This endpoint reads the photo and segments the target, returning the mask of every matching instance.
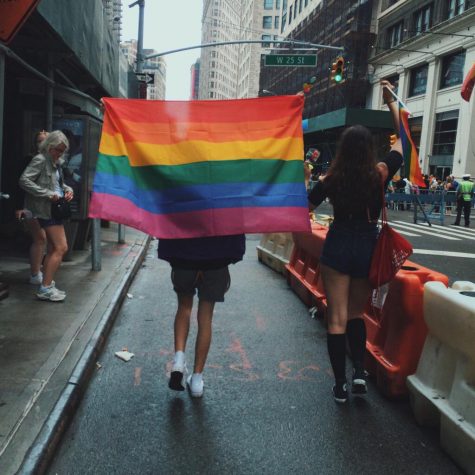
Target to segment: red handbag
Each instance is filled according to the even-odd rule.
[[[390,282],[401,268],[406,260],[413,252],[413,248],[411,244],[388,224],[386,206],[384,195],[384,184],[383,182],[382,193],[382,225],[372,257],[369,275],[369,281],[373,288],[378,288]]]

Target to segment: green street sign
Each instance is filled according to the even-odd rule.
[[[265,55],[265,66],[280,66],[315,67],[317,63],[317,55],[295,55],[273,54]]]

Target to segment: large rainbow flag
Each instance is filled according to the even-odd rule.
[[[221,101],[154,101],[104,98],[105,115],[89,214],[90,218],[100,218],[124,224],[160,238],[184,238],[245,233],[261,233],[310,230],[307,200],[303,174],[303,158],[302,113],[304,97],[297,95]]]
[[[461,95],[464,100],[468,102],[470,99],[475,83],[475,62],[471,67],[464,80],[461,89]]]
[[[398,99],[399,113],[399,125],[401,142],[403,151],[406,178],[414,185],[421,187],[426,187],[419,163],[419,159],[417,149],[412,139],[408,122],[408,118],[410,113]]]

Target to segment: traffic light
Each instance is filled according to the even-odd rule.
[[[313,87],[317,80],[317,78],[316,76],[312,76],[305,82],[304,83],[302,88],[304,93],[307,94],[308,94]]]
[[[335,83],[339,83],[343,82],[344,74],[344,62],[345,64],[344,57],[340,56],[335,59],[335,60],[332,65],[331,74],[331,80],[335,82]]]

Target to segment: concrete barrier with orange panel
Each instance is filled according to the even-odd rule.
[[[314,306],[323,311],[326,307],[326,300],[320,274],[320,268],[319,264],[324,242],[328,231],[328,227],[313,223],[311,233],[293,233],[294,249],[289,263],[286,267],[288,273],[287,276],[288,283],[305,304],[310,307]]]
[[[375,309],[369,305],[365,314],[365,319],[367,331],[367,349],[366,368],[375,379],[378,387],[382,393],[391,398],[405,397],[408,393],[406,382],[407,377],[415,372],[427,333],[427,327],[423,317],[423,305],[424,283],[432,281],[441,282],[443,286],[448,286],[448,277],[442,274],[414,263],[407,261],[389,285],[389,291],[382,310]]]
[[[456,282],[450,290],[437,281],[425,284],[424,295],[424,315],[429,330],[416,373],[407,379],[411,397],[411,403],[416,419],[421,425],[440,426],[440,438],[442,446],[467,473],[475,475],[475,284],[468,282]]]
[[[285,267],[289,262],[293,248],[293,239],[291,233],[272,233],[268,234],[263,234],[260,243],[257,247],[258,260],[271,268],[282,274],[285,274]]]

